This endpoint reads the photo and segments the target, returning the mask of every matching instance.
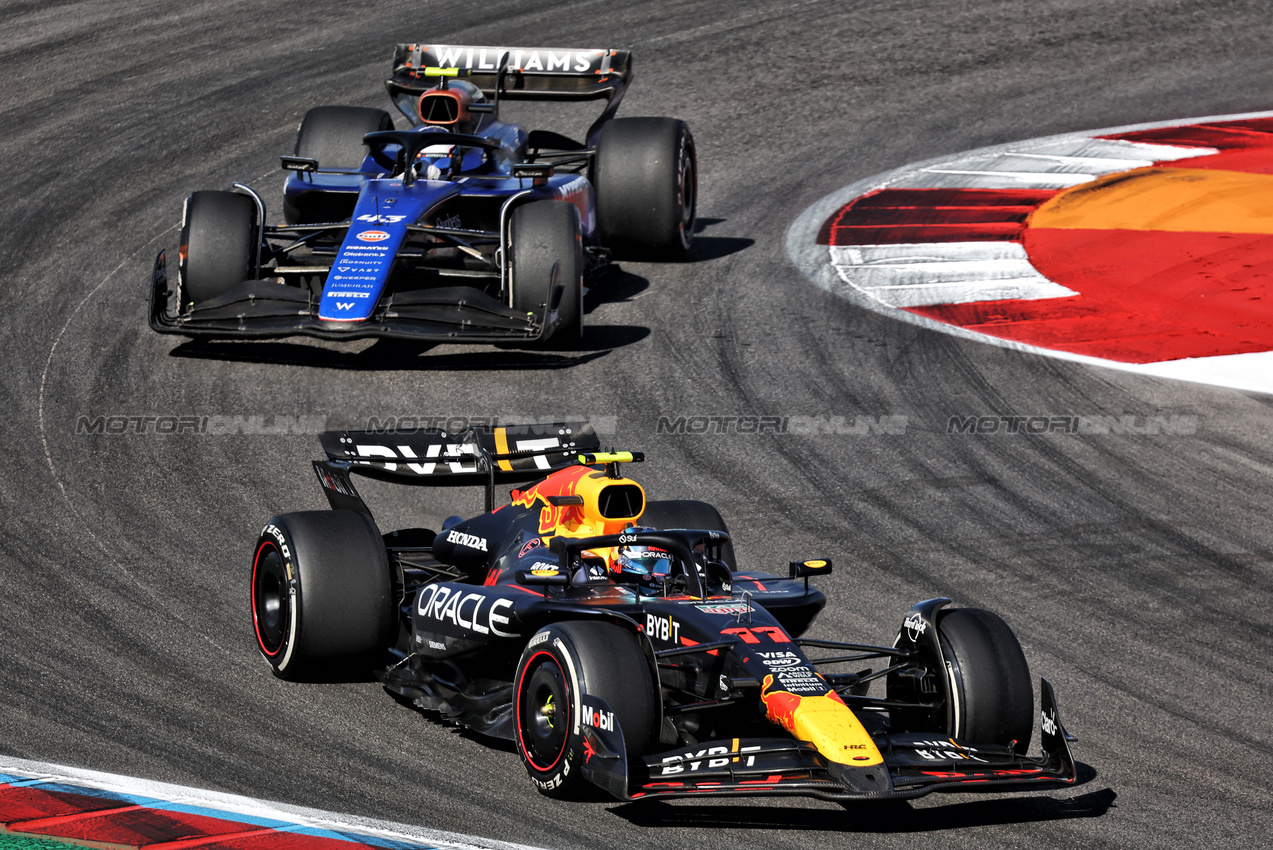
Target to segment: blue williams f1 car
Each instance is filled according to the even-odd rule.
[[[584,282],[603,270],[611,256],[676,259],[687,251],[693,237],[697,183],[694,141],[685,122],[666,118],[614,118],[632,74],[630,53],[616,50],[564,50],[399,44],[386,88],[411,127],[399,131],[385,110],[340,105],[309,109],[300,124],[294,155],[281,157],[288,174],[283,197],[283,224],[267,225],[265,203],[251,187],[235,182],[233,191],[196,191],[185,201],[175,287],[161,250],[152,272],[149,321],[155,331],[195,337],[268,338],[302,335],[331,339],[398,337],[430,342],[566,343],[577,339],[582,329]],[[550,130],[530,130],[499,119],[502,100],[577,101],[606,101],[582,142]]]
[[[332,510],[283,514],[268,521],[257,542],[251,570],[251,606],[258,649],[278,676],[289,679],[328,679],[342,667],[372,671],[395,698],[485,735],[512,740],[533,783],[548,796],[571,796],[594,786],[624,800],[707,794],[794,794],[837,800],[909,798],[935,791],[1012,790],[1075,782],[1076,771],[1051,684],[1040,680],[1041,755],[1026,755],[1036,718],[1032,681],[1021,647],[1007,623],[987,610],[950,608],[944,597],[918,603],[905,614],[891,646],[803,638],[827,599],[808,579],[832,572],[827,559],[793,561],[783,576],[738,568],[726,524],[712,505],[686,500],[647,501],[642,485],[620,473],[621,466],[644,458],[637,452],[603,452],[586,422],[551,425],[472,429],[467,432],[329,432],[321,438],[327,456],[313,465]],[[476,517],[445,519],[439,531],[413,527],[382,534],[352,482],[352,473],[412,486],[484,485],[487,510]],[[495,487],[500,482],[532,482],[495,507]]]

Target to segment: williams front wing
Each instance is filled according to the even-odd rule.
[[[182,311],[169,312],[169,302],[173,293],[168,284],[165,251],[158,252],[151,278],[148,322],[155,332],[202,338],[243,339],[274,339],[292,336],[307,336],[332,340],[348,340],[376,337],[408,338],[426,342],[533,342],[543,337],[544,327],[526,314],[508,307],[479,289],[465,286],[442,287],[385,294],[369,319],[355,322],[328,321],[318,318],[319,299],[307,289],[268,281],[243,281],[220,296]]]

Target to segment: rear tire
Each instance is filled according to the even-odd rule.
[[[323,106],[307,110],[298,128],[294,155],[317,160],[321,168],[358,169],[363,163],[370,150],[361,140],[368,133],[393,129],[392,119],[386,111],[372,108],[341,106]],[[354,198],[328,198],[315,209],[284,202],[284,219],[290,224],[343,220],[353,208]],[[350,193],[335,193],[343,196]]]
[[[956,609],[939,612],[937,631],[947,666],[942,670],[934,659],[927,663],[929,674],[922,685],[904,677],[889,676],[889,697],[904,700],[923,699],[924,693],[941,692],[947,694],[944,707],[933,712],[895,710],[892,714],[893,725],[900,731],[933,732],[952,737],[970,745],[985,744],[1007,745],[1013,740],[1015,751],[1023,755],[1029,747],[1034,719],[1032,682],[1026,660],[1016,637],[1009,626],[997,614],[979,609]]]
[[[256,204],[245,195],[223,191],[196,191],[187,198],[183,214],[178,265],[178,282],[183,304],[199,304],[214,299],[242,281],[256,278],[258,224]]]
[[[584,693],[603,699],[613,711],[622,731],[628,758],[643,755],[658,738],[658,696],[638,636],[619,625],[603,621],[568,621],[545,626],[530,640],[519,661],[514,682],[515,745],[530,778],[541,793],[554,798],[575,797],[586,785],[582,772],[585,756],[582,735],[574,733],[576,699]]]
[[[518,207],[513,211],[510,222],[510,271],[514,309],[534,316],[536,320],[545,324],[545,334],[539,342],[561,346],[578,342],[582,332],[583,256],[578,211],[573,205],[562,201],[535,201]],[[554,312],[552,301],[554,283],[563,287]]]
[[[598,139],[593,176],[597,199],[597,221],[602,243],[617,254],[634,258],[676,259],[684,256],[692,243],[696,218],[697,176],[696,153],[692,136],[685,121],[667,118],[626,118],[612,120],[603,127]]]
[[[662,500],[648,502],[639,520],[640,525],[661,529],[679,528],[715,530],[729,533],[725,521],[717,509],[709,503],[693,500]],[[722,546],[721,559],[732,572],[737,569],[736,561],[732,540]]]
[[[384,541],[370,517],[355,511],[337,510],[289,513],[273,518],[262,532],[255,549],[251,581],[251,603],[257,646],[278,677],[288,679],[321,677],[365,666],[376,651],[390,644],[395,624],[391,595],[390,571]]]
[[[388,113],[381,109],[341,106],[325,106],[308,109],[298,129],[295,156],[318,160],[320,167],[356,169],[362,165],[370,150],[361,140],[368,133],[393,129],[392,121]]]

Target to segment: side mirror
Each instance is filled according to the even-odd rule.
[[[564,586],[569,584],[570,579],[567,573],[560,570],[533,569],[529,570],[518,570],[515,575],[517,583],[523,585],[530,585],[534,584]]]
[[[706,562],[705,577],[708,589],[715,591],[723,595],[728,595],[732,593],[733,583],[733,575],[728,566],[721,561],[711,560]]]
[[[793,561],[789,563],[790,570],[789,577],[793,579],[804,577],[828,575],[832,573],[833,567],[832,562],[828,559],[813,559],[802,561]]]
[[[550,163],[520,163],[512,165],[512,177],[517,178],[528,178],[532,180],[534,186],[542,186],[547,184],[548,180],[554,173],[554,166]]]
[[[318,159],[284,155],[280,157],[282,167],[284,170],[296,172],[313,172],[318,170],[319,166]]]

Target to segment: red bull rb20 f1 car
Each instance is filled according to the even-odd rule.
[[[398,44],[386,88],[410,127],[396,130],[388,112],[367,107],[323,106],[308,110],[299,126],[294,155],[281,157],[287,176],[280,223],[266,224],[266,202],[248,185],[235,182],[233,191],[199,191],[186,198],[175,282],[170,279],[165,251],[157,256],[151,276],[149,323],[155,331],[203,338],[274,338],[298,335],[341,340],[386,336],[432,342],[570,343],[581,334],[584,282],[603,270],[613,253],[636,258],[675,258],[687,252],[694,234],[697,186],[695,146],[687,124],[672,118],[614,118],[632,75],[631,55],[621,50],[569,50]],[[552,130],[530,129],[500,118],[503,101],[593,101],[606,104],[581,141]]]
[[[952,608],[944,597],[911,607],[890,646],[803,638],[827,600],[809,581],[833,569],[826,559],[793,561],[783,576],[739,567],[721,514],[705,502],[647,500],[642,486],[620,472],[641,453],[603,451],[587,423],[470,429],[466,432],[329,432],[322,436],[326,457],[313,465],[333,510],[284,514],[270,520],[258,540],[252,566],[251,601],[257,646],[282,678],[321,676],[335,665],[367,665],[394,696],[482,734],[512,740],[533,783],[548,796],[571,796],[593,785],[622,800],[701,794],[797,794],[836,800],[908,798],[939,790],[1023,789],[1075,781],[1076,771],[1052,686],[1041,679],[1041,754],[1027,755],[1035,719],[1032,680],[1019,643],[1005,621],[985,610]],[[352,482],[352,474],[415,485],[475,484],[485,487],[488,510],[470,519],[449,518],[438,532],[416,527],[382,534]],[[494,505],[498,485],[529,482],[502,505]]]

